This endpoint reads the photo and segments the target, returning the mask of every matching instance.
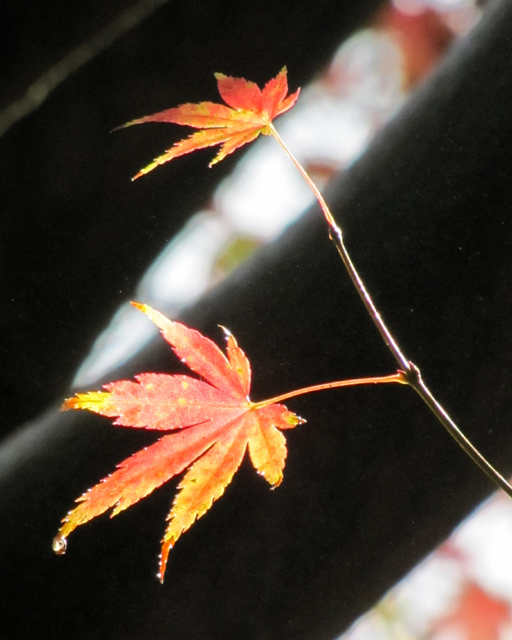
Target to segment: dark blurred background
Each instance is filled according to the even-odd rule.
[[[51,540],[74,498],[113,469],[121,459],[155,438],[150,434],[110,428],[109,421],[89,414],[58,414],[57,409],[83,359],[120,305],[130,299],[154,258],[194,212],[208,204],[215,186],[234,167],[236,156],[208,171],[206,155],[191,156],[132,184],[128,178],[183,132],[147,126],[109,135],[112,128],[133,118],[188,101],[218,100],[212,73],[218,71],[264,83],[286,63],[291,87],[304,86],[323,69],[345,36],[373,21],[382,4],[376,0],[279,3],[259,0],[237,7],[223,2],[17,2],[1,7],[0,153],[2,330],[0,334],[3,444],[0,450],[2,638],[172,638],[333,639],[451,531],[493,489],[408,389],[371,389],[299,399],[291,407],[309,421],[289,437],[290,454],[282,488],[270,494],[245,463],[223,500],[183,540],[173,553],[164,587],[155,580],[157,548],[173,491],[163,489],[112,522],[104,518],[75,533],[64,559],[52,555]],[[443,62],[347,172],[333,176],[325,193],[344,229],[353,256],[390,325],[456,420],[505,473],[512,471],[510,456],[511,292],[511,60],[512,6],[509,0],[495,0],[470,35],[454,46]],[[329,242],[320,214],[315,208],[180,316],[214,338],[219,322],[231,328],[253,361],[255,398],[330,379],[390,372],[395,365],[369,322]],[[122,377],[142,370],[171,371],[168,349],[156,339],[121,370]],[[448,45],[441,29],[439,50]]]

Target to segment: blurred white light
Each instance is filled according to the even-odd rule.
[[[402,56],[396,44],[389,34],[372,29],[367,29],[357,33],[346,41],[339,49],[332,62],[329,73],[333,79],[335,86],[351,104],[358,107],[361,116],[376,116],[382,121],[398,108],[403,98],[402,89],[403,82],[402,69]]]
[[[220,217],[209,214],[196,214],[184,227],[164,250],[149,269],[140,284],[137,292],[140,299],[178,309],[192,302],[207,289],[210,283],[213,263],[228,241],[231,235],[227,225]]]
[[[425,4],[429,5],[433,8],[439,10],[449,10],[463,7],[472,6],[476,4],[475,0],[424,0]]]
[[[146,316],[129,304],[125,304],[118,311],[112,319],[107,329],[102,332],[94,344],[90,354],[84,361],[78,370],[73,381],[72,386],[76,388],[86,387],[94,384],[112,370],[122,365],[125,361],[139,350],[157,331],[155,326],[150,322]]]
[[[342,167],[353,161],[366,146],[372,131],[372,120],[351,100],[339,98],[324,91],[309,91],[301,104],[296,107],[296,112],[278,128],[295,156],[302,162],[306,163],[317,160]]]
[[[306,184],[291,162],[285,155],[274,140],[266,140],[253,149],[236,168],[233,174],[219,186],[214,197],[214,204],[230,222],[238,233],[268,240],[280,233],[286,225],[295,219],[300,212],[312,202],[314,198]]]
[[[415,15],[422,13],[427,8],[431,8],[440,11],[446,11],[468,7],[474,7],[476,4],[475,0],[392,0],[393,5],[398,9],[404,13]]]
[[[470,569],[472,576],[490,592],[512,601],[512,505],[510,499],[504,494],[498,494],[469,517],[457,531],[454,537],[454,544],[467,555]]]

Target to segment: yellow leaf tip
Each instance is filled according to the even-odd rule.
[[[299,424],[303,424],[307,422],[306,420],[295,414],[292,414],[286,418],[286,421],[293,426],[295,426]]]
[[[77,405],[80,401],[80,399],[76,396],[74,396],[74,397],[66,399],[60,408],[60,411],[66,411],[72,409],[76,409],[81,408]]]
[[[282,482],[282,476],[280,479],[271,485],[270,489],[273,490],[280,486]]]
[[[110,134],[114,132],[128,127],[131,126],[132,122],[128,122],[121,125],[119,125],[110,130]]]
[[[66,399],[61,407],[61,411],[66,411],[72,409],[80,410],[81,409],[87,409],[93,411],[100,412],[97,407],[101,407],[111,395],[109,392],[101,391],[93,391],[85,393],[77,393],[74,397]]]

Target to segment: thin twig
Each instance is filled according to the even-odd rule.
[[[419,368],[406,358],[399,346],[384,322],[354,265],[344,244],[341,230],[337,225],[322,195],[308,174],[283,141],[272,124],[269,125],[271,133],[302,175],[312,190],[323,212],[329,227],[330,237],[338,251],[354,285],[370,316],[401,370],[402,379],[394,381],[410,385],[423,400],[437,419],[479,468],[501,489],[512,499],[512,487],[502,475],[485,459],[460,430],[446,411],[435,398],[422,379]]]
[[[330,236],[336,247],[350,276],[352,281],[364,304],[370,316],[401,369],[408,371],[410,367],[410,363],[405,357],[381,317],[375,306],[344,245],[341,229],[337,225],[322,195],[310,177],[300,163],[294,156],[272,125],[270,125],[272,133],[280,145],[298,169],[314,193],[321,207],[329,227],[330,232]]]
[[[25,90],[24,95],[10,104],[0,112],[0,137],[10,129],[14,124],[40,107],[49,95],[63,82],[71,75],[151,14],[169,0],[139,0],[134,5],[120,12],[114,19],[85,42],[79,45],[67,53],[62,59],[47,70]]]

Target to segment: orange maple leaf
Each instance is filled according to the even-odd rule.
[[[140,171],[132,180],[141,177],[160,165],[182,155],[204,148],[221,144],[221,149],[209,166],[220,161],[240,147],[254,140],[261,134],[272,135],[271,124],[274,118],[290,109],[296,102],[300,89],[288,96],[287,71],[285,66],[275,78],[271,79],[262,90],[254,83],[241,78],[233,78],[216,72],[219,93],[228,106],[210,102],[203,102],[196,104],[189,103],[131,121],[117,128],[122,128],[148,122],[169,122],[201,129],[187,138],[178,142],[171,148]]]
[[[144,373],[136,376],[137,382],[124,380],[104,385],[105,390],[78,394],[64,402],[62,409],[86,409],[105,416],[116,417],[114,424],[125,426],[178,432],[163,437],[154,444],[136,453],[119,464],[116,471],[78,498],[78,504],[62,521],[62,525],[53,542],[53,549],[58,554],[66,553],[66,538],[75,528],[112,508],[111,518],[134,504],[173,477],[190,467],[183,478],[168,517],[169,523],[163,539],[158,577],[163,581],[169,552],[179,537],[220,498],[241,463],[247,448],[255,469],[275,488],[281,483],[287,450],[282,430],[292,428],[304,421],[278,402],[288,398],[329,388],[378,383],[406,383],[402,371],[392,375],[331,382],[292,391],[255,404],[249,399],[251,372],[249,361],[227,329],[227,356],[210,340],[197,331],[170,320],[147,305],[132,303],[156,324],[179,358],[203,380],[184,375]]]
[[[113,507],[112,516],[129,507],[192,464],[180,483],[163,540],[158,578],[163,581],[169,551],[177,540],[223,493],[241,463],[247,448],[255,468],[274,488],[281,483],[286,454],[286,441],[280,430],[292,428],[304,421],[280,404],[254,404],[249,399],[251,372],[249,362],[233,336],[227,331],[227,356],[210,340],[197,331],[170,320],[148,306],[132,303],[153,320],[178,356],[205,381],[183,375],[171,375],[147,373],[136,376],[137,382],[123,380],[105,385],[106,391],[80,393],[64,402],[62,409],[86,409],[106,416],[117,417],[115,424],[161,430],[181,430],[165,436],[154,444],[136,453],[121,463],[115,472],[78,498],[79,505],[66,516],[54,542],[54,551],[64,553],[66,546],[66,537],[77,527]]]

